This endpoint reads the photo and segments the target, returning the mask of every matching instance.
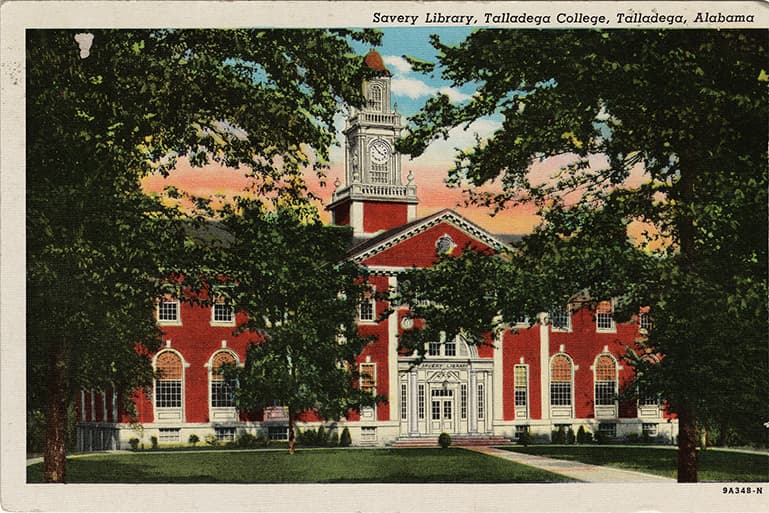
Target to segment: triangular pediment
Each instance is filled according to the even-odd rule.
[[[348,258],[358,263],[365,264],[377,262],[381,266],[381,261],[387,253],[389,265],[406,267],[419,266],[420,262],[410,261],[409,255],[416,257],[417,252],[423,260],[429,256],[432,262],[437,256],[436,239],[448,236],[459,246],[463,246],[468,240],[481,247],[488,247],[498,252],[509,247],[482,228],[452,210],[446,209],[377,235],[370,239],[352,248],[348,253]],[[408,245],[408,251],[399,255],[398,250],[405,250]]]

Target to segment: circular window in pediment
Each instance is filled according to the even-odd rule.
[[[456,245],[450,235],[446,234],[437,239],[435,244],[436,250],[439,254],[445,254],[449,253],[453,250]]]

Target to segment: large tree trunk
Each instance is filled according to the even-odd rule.
[[[57,343],[51,349],[48,366],[47,389],[48,395],[47,399],[46,432],[44,456],[44,481],[51,483],[65,483],[67,412],[67,372],[64,343]]]
[[[294,423],[294,419],[293,414],[289,408],[288,417],[288,431],[289,453],[291,455],[295,454],[295,442]]]
[[[695,415],[687,408],[679,412],[678,417],[679,424],[678,449],[678,467],[677,471],[679,483],[692,483],[698,481],[697,470],[697,451],[698,437],[695,420]]]
[[[694,197],[694,182],[695,176],[691,166],[697,160],[681,154],[679,168],[681,175],[679,185],[679,198],[683,214],[679,213],[677,224],[681,254],[680,267],[685,272],[691,272],[696,261],[697,253],[695,246],[695,227],[691,212],[686,212],[686,208],[691,205]],[[677,479],[681,483],[697,482],[697,453],[698,435],[696,425],[696,417],[689,400],[683,399],[683,408],[678,409],[679,429],[678,460]]]

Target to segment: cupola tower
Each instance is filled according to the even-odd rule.
[[[360,109],[351,109],[344,131],[345,141],[345,183],[337,185],[328,209],[332,214],[332,223],[339,225],[351,225],[356,236],[371,236],[378,232],[402,225],[415,219],[418,200],[411,172],[405,185],[402,181],[401,156],[395,150],[395,141],[403,130],[401,115],[391,107],[391,73],[387,70],[379,53],[373,50],[365,56],[365,64],[375,72],[374,76],[363,83],[363,93],[367,103]]]

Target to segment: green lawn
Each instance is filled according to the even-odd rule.
[[[296,483],[300,482],[331,483],[371,482],[392,483],[435,483],[456,482],[465,483],[556,482],[569,481],[564,477],[527,466],[457,448],[437,449],[343,449],[299,450],[293,457],[283,451],[259,451],[233,452],[227,451],[118,453],[69,458],[67,464],[67,481],[73,483]],[[27,482],[42,482],[42,463],[28,466]]]
[[[505,449],[514,451],[566,460],[572,460],[590,464],[607,466],[649,473],[672,478],[676,478],[676,452],[673,448],[653,447],[574,446],[531,446],[527,448],[516,446]],[[765,455],[742,453],[711,449],[699,452],[699,466],[698,477],[700,481],[726,481],[765,482],[769,481],[769,456]]]

